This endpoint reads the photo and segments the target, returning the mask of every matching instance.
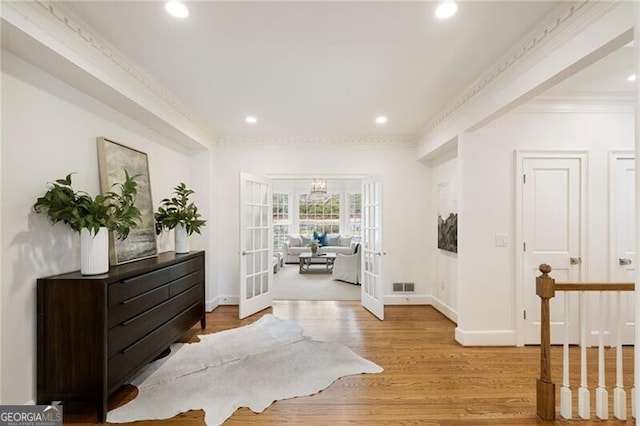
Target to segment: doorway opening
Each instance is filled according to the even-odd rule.
[[[362,230],[362,180],[358,178],[323,178],[325,193],[312,194],[314,179],[310,177],[272,178],[273,238],[273,249],[274,275],[273,284],[274,300],[349,301],[359,301],[361,297],[359,277],[360,261],[355,251],[361,242]],[[312,251],[310,245],[315,237],[322,237],[321,253],[336,253],[336,259],[318,258],[310,268],[300,266],[299,254]],[[333,275],[336,266],[337,275]]]

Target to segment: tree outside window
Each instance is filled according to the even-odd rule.
[[[289,194],[285,193],[273,193],[272,209],[273,211],[272,218],[273,216],[273,235],[274,241],[273,243],[274,251],[282,251],[284,244],[288,237],[290,227],[289,206]]]
[[[310,235],[315,231],[319,233],[340,233],[340,198],[339,194],[332,194],[319,198],[313,196],[309,194],[303,194],[300,196],[299,211],[299,233],[303,235]]]
[[[347,195],[348,201],[348,226],[349,234],[353,236],[353,242],[360,242],[361,238],[361,211],[362,207],[361,194],[359,193],[350,193]]]

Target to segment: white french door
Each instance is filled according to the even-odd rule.
[[[544,262],[552,267],[551,276],[558,282],[582,282],[583,219],[585,158],[578,154],[557,154],[553,153],[537,154],[524,153],[520,158],[522,173],[518,178],[521,182],[521,210],[522,242],[522,269],[524,312],[524,344],[540,344],[540,298],[536,295],[535,278],[540,275],[537,267]],[[569,342],[578,344],[578,294],[571,292],[557,292],[551,302],[551,343],[562,343],[565,332],[565,321],[569,324]],[[565,297],[568,297],[568,311],[565,317]]]
[[[610,188],[611,252],[610,279],[614,282],[635,282],[636,270],[635,229],[635,159],[633,153],[613,152],[611,156],[610,167]],[[635,340],[635,296],[633,292],[623,292],[620,296],[620,311],[624,323],[622,331],[622,344],[633,344]],[[617,301],[613,306],[615,310]]]
[[[241,319],[251,315],[272,305],[273,298],[271,290],[273,274],[271,273],[273,244],[272,209],[271,183],[268,179],[241,173],[240,178],[240,288],[239,315]]]
[[[382,321],[384,318],[384,294],[382,286],[382,260],[383,256],[382,247],[382,199],[381,182],[379,177],[375,176],[363,180],[362,185],[362,244],[361,269],[362,273],[361,294],[361,304]]]

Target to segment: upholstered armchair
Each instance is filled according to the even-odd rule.
[[[360,252],[360,245],[356,243],[353,254],[344,254],[338,253],[334,263],[332,275],[333,279],[347,282],[353,284],[360,284],[361,257]]]

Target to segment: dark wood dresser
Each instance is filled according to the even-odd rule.
[[[108,397],[144,366],[168,348],[198,321],[205,327],[205,272],[204,251],[185,254],[163,253],[157,257],[111,267],[107,274],[85,277],[78,271],[37,280],[37,404],[48,404],[53,401],[96,400],[98,420],[105,421]]]

